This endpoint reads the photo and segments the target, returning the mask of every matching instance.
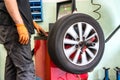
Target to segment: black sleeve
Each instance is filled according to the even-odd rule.
[[[6,9],[5,5],[2,1],[0,4],[0,25],[10,25],[14,24],[13,20],[12,19],[8,13]]]

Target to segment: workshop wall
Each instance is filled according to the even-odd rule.
[[[89,72],[89,80],[103,80],[104,76],[104,72],[103,67],[109,67],[110,69],[110,78],[111,80],[115,80],[116,76],[115,74],[116,74],[114,70],[113,70],[116,66],[120,67],[120,60],[119,62],[120,56],[120,41],[119,43],[120,37],[120,31],[119,29],[115,35],[114,35],[110,41],[105,44],[105,49],[104,54],[102,59],[95,69],[91,72]],[[107,38],[112,31],[120,24],[120,4],[119,6],[120,0],[94,0],[94,3],[100,4],[101,5],[101,9],[98,11],[101,15],[101,17],[98,21],[100,24],[102,28],[105,35],[105,38]],[[48,26],[49,23],[54,23],[56,20],[56,2],[57,0],[43,0],[43,22],[39,22],[38,24],[42,26],[47,32],[49,31]],[[94,13],[93,11],[98,8],[98,6],[92,5],[90,1],[92,0],[77,0],[77,4],[78,12],[83,13],[90,15],[94,18],[98,18],[98,14]],[[4,80],[4,70],[5,60],[6,52],[3,46],[1,44],[0,46],[0,80]],[[38,34],[36,34],[32,36],[31,47],[34,48],[34,36]],[[58,0],[59,1],[61,0]]]

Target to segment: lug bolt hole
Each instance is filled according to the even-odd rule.
[[[78,48],[80,46],[77,45],[74,47]]]
[[[78,41],[80,41],[80,38],[75,39]]]

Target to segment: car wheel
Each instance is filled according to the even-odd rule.
[[[77,74],[84,73],[88,72],[94,69],[101,59],[103,54],[104,48],[104,43],[105,45],[103,32],[98,22],[93,18],[88,15],[79,13],[75,13],[77,14],[72,14],[64,17],[58,20],[54,25],[52,29],[49,33],[48,40],[48,51],[53,62],[59,67],[63,70],[68,72]]]

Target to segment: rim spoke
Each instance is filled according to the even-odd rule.
[[[92,59],[93,57],[94,59],[94,53],[92,53],[87,47],[86,51]]]
[[[78,49],[75,56],[73,60],[73,63],[77,63],[81,50],[82,49]]]
[[[86,24],[86,28],[84,34],[84,36],[86,39],[92,29],[92,27],[88,24]]]
[[[88,61],[87,60],[86,52],[84,51],[82,54],[82,64],[87,64]]]
[[[73,46],[67,49],[64,49],[66,56],[69,58],[72,53],[76,51],[76,50],[75,46]]]
[[[75,31],[73,26],[71,26],[68,30],[68,32],[67,33],[71,35],[74,39],[77,39],[78,37],[77,33],[75,32],[77,31]]]
[[[93,34],[87,38],[86,37],[86,41],[96,36],[98,34],[96,33]]]
[[[79,33],[80,41],[83,41],[82,29],[82,23],[78,23],[78,24]]]
[[[97,44],[96,42],[94,46],[90,46],[88,47],[96,50],[97,50],[99,46],[98,41]]]
[[[64,44],[78,44],[78,41],[76,41],[69,39],[64,39]]]

